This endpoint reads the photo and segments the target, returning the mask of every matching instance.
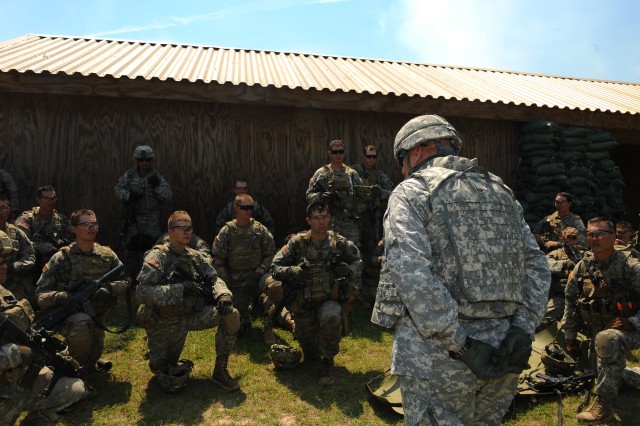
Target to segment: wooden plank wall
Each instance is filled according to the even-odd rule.
[[[249,180],[253,196],[266,206],[275,218],[277,245],[286,234],[306,228],[304,219],[305,193],[310,175],[326,161],[327,143],[333,139],[343,139],[347,147],[347,164],[359,162],[362,146],[373,144],[379,146],[379,167],[398,183],[402,177],[392,154],[393,140],[398,130],[411,116],[402,114],[179,101],[166,101],[123,98],[0,93],[0,159],[7,157],[5,168],[12,173],[18,184],[21,195],[21,209],[31,207],[36,187],[49,183],[58,187],[60,209],[68,214],[76,208],[93,208],[101,221],[100,241],[109,245],[116,242],[122,210],[113,193],[113,187],[126,169],[134,166],[132,155],[135,146],[147,143],[156,151],[156,167],[170,182],[174,193],[173,200],[164,207],[164,219],[176,209],[185,209],[192,215],[197,233],[208,241],[213,240],[212,230],[216,214],[232,198],[230,189],[235,178],[244,177]],[[464,141],[463,155],[479,158],[482,163],[512,186],[517,164],[516,142],[517,130],[516,123],[447,117],[459,131]]]

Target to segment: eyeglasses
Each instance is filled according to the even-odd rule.
[[[50,201],[55,201],[57,200],[57,196],[56,195],[50,196],[44,196],[44,195],[37,198],[44,199]]]
[[[81,222],[83,223],[78,223],[76,226],[89,230],[98,229],[99,227],[99,223],[97,222]]]
[[[377,157],[377,155],[375,154],[373,155],[365,155],[366,158],[371,159],[376,159]]]
[[[152,158],[139,158],[138,157],[137,162],[141,163],[142,162],[151,162],[152,160]]]
[[[597,231],[591,231],[587,232],[587,237],[590,238],[601,238],[614,233],[612,231],[600,230]]]
[[[331,154],[336,155],[341,155],[345,153],[345,150],[331,150]]]
[[[10,208],[10,206],[8,205],[2,205],[1,207],[0,205],[0,210],[9,210]]]
[[[180,230],[184,233],[189,233],[193,232],[193,228],[192,226],[184,225],[182,226],[173,226],[169,228],[172,229],[176,229]]]
[[[315,215],[310,217],[310,219],[320,221],[326,220],[330,219],[331,216],[329,214],[325,214],[323,215]]]
[[[236,205],[239,209],[247,211],[252,210],[254,210],[254,205],[244,205],[236,204]]]

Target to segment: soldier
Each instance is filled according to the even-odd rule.
[[[546,328],[554,322],[562,318],[564,311],[564,294],[569,275],[575,266],[575,259],[571,259],[574,254],[577,258],[582,258],[584,248],[578,245],[579,231],[572,227],[568,227],[563,230],[561,240],[562,246],[554,250],[547,254],[547,259],[551,275],[551,285],[549,291],[549,296],[547,306],[547,311],[543,320],[536,330],[536,333]]]
[[[369,187],[364,187],[361,178],[355,170],[344,164],[345,152],[345,146],[341,140],[332,140],[329,145],[327,153],[331,161],[317,170],[310,180],[306,195],[307,203],[310,204],[321,201],[329,202],[333,216],[331,225],[333,230],[339,233],[351,241],[360,248],[360,221],[359,214],[363,207],[362,202],[367,202],[373,199],[373,190]]]
[[[295,322],[295,335],[303,351],[305,363],[321,358],[322,370],[319,385],[330,385],[336,382],[331,370],[334,363],[334,357],[338,354],[341,337],[348,332],[348,323],[351,303],[358,297],[362,264],[357,247],[351,241],[330,230],[331,217],[328,204],[319,201],[308,206],[306,212],[306,219],[311,229],[296,235],[274,256],[272,267],[273,278],[283,281],[285,288],[285,303]]]
[[[198,236],[194,233],[192,233],[191,238],[188,244],[189,247],[197,251],[202,254],[209,263],[213,264],[213,259],[211,255],[211,248],[209,244],[203,239]],[[169,234],[165,233],[156,241],[155,245],[161,245],[166,243],[170,241]]]
[[[140,270],[144,252],[152,247],[154,243],[162,234],[160,220],[160,209],[161,203],[169,201],[173,195],[171,189],[165,178],[153,168],[153,162],[156,156],[150,146],[143,145],[135,148],[134,153],[135,168],[127,170],[114,188],[117,199],[124,204],[124,213],[122,229],[123,243],[125,247],[125,265],[130,278],[134,279]]]
[[[561,192],[556,195],[554,202],[556,211],[542,220],[534,227],[533,232],[539,245],[546,253],[559,247],[558,243],[562,234],[562,230],[567,227],[573,227],[577,229],[579,233],[578,244],[583,247],[587,247],[586,233],[586,229],[582,220],[579,216],[571,212],[572,200],[571,194],[565,192]]]
[[[136,320],[146,331],[150,369],[165,392],[178,392],[186,387],[193,365],[192,361],[179,361],[188,331],[219,327],[215,339],[216,359],[212,379],[225,390],[239,390],[239,384],[229,373],[227,367],[229,356],[235,344],[240,324],[239,312],[233,307],[231,293],[223,281],[218,278],[215,270],[201,254],[188,246],[193,230],[191,218],[186,211],[175,211],[168,220],[169,243],[154,246],[146,255],[143,266],[138,278],[137,295],[141,301]]]
[[[250,327],[251,315],[251,304],[259,297],[258,286],[260,280],[268,271],[275,252],[275,244],[272,236],[266,227],[251,217],[254,207],[254,202],[251,196],[247,194],[240,194],[235,197],[234,203],[235,219],[228,221],[215,238],[212,246],[213,264],[219,276],[223,279],[233,294],[234,305],[240,313],[241,319],[241,330]]]
[[[88,389],[81,379],[65,377],[60,377],[47,396],[43,398],[42,393],[49,387],[54,373],[46,366],[39,367],[33,366],[33,352],[29,347],[12,340],[0,331],[0,387],[2,389],[0,397],[0,425],[13,425],[22,411],[30,412],[21,424],[54,425],[58,419],[60,412],[69,410],[88,395]],[[0,320],[9,320],[25,332],[29,333],[33,316],[33,311],[27,300],[16,300],[11,292],[3,286],[7,278],[7,265],[4,261],[4,256],[10,253],[13,249],[12,244],[6,233],[0,230]],[[28,388],[24,382],[27,378],[27,373],[30,368],[35,368],[39,370],[34,382]]]
[[[361,178],[364,185],[371,187],[373,196],[372,200],[366,203],[364,210],[361,215],[362,219],[362,228],[360,236],[363,264],[363,286],[360,297],[364,305],[369,305],[374,302],[380,271],[380,264],[378,260],[377,248],[382,238],[382,218],[386,208],[387,201],[393,189],[393,183],[389,177],[376,167],[377,157],[377,148],[371,144],[363,148],[363,156],[362,163],[352,167]]]
[[[616,223],[616,238],[614,247],[616,251],[617,250],[634,257],[637,259],[640,259],[640,253],[634,243],[632,236],[633,233],[631,223],[625,220],[621,220]]]
[[[10,218],[16,218],[20,212],[19,205],[19,195],[17,186],[13,178],[10,173],[5,170],[0,168],[0,197],[4,197],[10,202],[11,208]]]
[[[35,286],[43,267],[57,250],[73,242],[73,236],[70,232],[70,223],[68,217],[56,210],[57,198],[56,189],[52,186],[41,186],[37,191],[35,198],[38,206],[26,211],[19,215],[14,224],[21,228],[32,242],[36,257],[35,265],[32,270],[32,285],[29,292],[30,297],[34,297]]]
[[[457,156],[462,144],[458,133],[446,120],[436,115],[422,115],[411,120],[401,128],[394,141],[394,152],[406,179],[393,190],[384,220],[384,239],[385,253],[372,322],[387,327],[396,327],[390,373],[398,375],[406,424],[433,424],[498,425],[517,391],[518,376],[527,364],[532,348],[532,336],[544,313],[550,278],[547,262],[524,220],[520,205],[499,178],[478,167],[477,160]]]
[[[15,295],[19,300],[29,298],[33,301],[35,296],[33,284],[31,278],[31,271],[35,262],[35,252],[31,242],[24,232],[16,226],[7,222],[12,211],[7,197],[0,195],[0,230],[4,231],[12,241],[14,247],[14,251],[5,257],[9,273],[5,287]]]
[[[44,313],[58,306],[66,306],[70,312],[74,312],[56,326],[56,331],[66,338],[70,355],[84,367],[87,374],[102,370],[110,370],[111,362],[101,359],[104,347],[104,325],[110,310],[117,303],[117,297],[125,294],[129,284],[127,280],[116,280],[104,283],[101,287],[90,299],[95,309],[93,313],[84,311],[81,301],[76,293],[70,290],[82,281],[97,279],[122,264],[116,255],[109,247],[103,246],[95,242],[99,226],[95,213],[91,210],[80,209],[73,212],[70,218],[71,231],[75,236],[75,242],[55,253],[44,267],[36,289],[37,302]]]
[[[568,282],[565,294],[564,331],[568,353],[575,358],[580,354],[576,338],[579,330],[584,330],[586,335],[591,338],[590,351],[590,358],[597,357],[597,377],[595,387],[595,398],[589,406],[577,416],[579,421],[595,423],[604,423],[614,419],[613,402],[617,397],[626,363],[625,354],[634,349],[640,348],[640,317],[638,310],[640,303],[640,261],[614,249],[615,237],[615,228],[612,222],[599,216],[588,221],[587,238],[591,250],[576,266]]]
[[[267,209],[262,205],[258,201],[254,200],[254,207],[251,217],[265,226],[273,236],[275,230],[273,218]],[[233,200],[228,203],[218,215],[216,218],[214,228],[214,235],[217,235],[224,225],[236,217],[234,205],[235,201]],[[232,190],[235,196],[249,193],[248,181],[242,178],[235,181]]]

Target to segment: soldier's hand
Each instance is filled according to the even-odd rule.
[[[183,289],[183,295],[188,296],[196,296],[200,295],[200,289],[198,285],[195,282],[191,281],[184,281],[183,283],[182,281]]]
[[[628,319],[620,317],[615,317],[608,323],[605,329],[614,329],[624,331],[636,331],[635,327],[630,322]]]
[[[509,372],[505,367],[500,367],[494,363],[494,357],[497,356],[497,350],[488,344],[479,340],[468,337],[465,346],[466,351],[458,358],[464,362],[475,375],[482,379],[488,380],[498,378],[503,376]]]
[[[232,297],[230,295],[224,294],[218,298],[217,304],[216,308],[219,313],[222,316],[226,316],[232,311],[233,307]]]
[[[558,248],[558,243],[555,241],[547,241],[544,245],[544,246],[548,252],[549,251],[553,249]]]
[[[520,373],[525,369],[530,367],[528,361],[532,351],[532,341],[530,335],[518,326],[511,326],[501,344],[499,350],[499,363],[504,366],[510,368],[510,372],[515,372]]]
[[[108,302],[111,297],[112,293],[111,287],[110,284],[105,284],[98,289],[94,295],[94,299],[99,302]]]
[[[159,176],[156,174],[154,174],[148,178],[148,183],[154,188],[158,187],[160,184],[161,183],[160,180]]]
[[[312,272],[308,269],[302,266],[304,265],[302,264],[299,265],[290,267],[289,272],[291,279],[298,281],[303,281],[312,277]]]
[[[30,365],[33,361],[34,356],[32,351],[30,347],[23,345],[19,345],[18,350],[20,354],[21,360],[21,364],[22,366],[26,366]]]
[[[343,262],[338,262],[340,263],[337,263],[334,269],[335,272],[338,276],[343,277],[350,278],[352,274],[352,272],[347,263]]]
[[[78,312],[82,310],[82,302],[81,298],[73,294],[66,292],[61,292],[56,296],[56,300],[60,300],[61,304],[65,306],[68,310],[74,312]]]
[[[573,339],[567,339],[566,342],[566,353],[570,356],[575,360],[577,360],[579,356],[580,352],[579,344],[577,340]]]

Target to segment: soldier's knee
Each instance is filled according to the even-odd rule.
[[[608,330],[604,330],[598,333],[595,338],[595,349],[597,354],[600,359],[606,360],[614,356],[618,353],[620,346],[620,336],[615,330],[609,329]]]
[[[282,287],[282,283],[276,280],[273,284],[268,287],[268,294],[270,298],[274,303],[278,304],[282,302],[284,298],[284,292]]]
[[[222,318],[227,334],[235,334],[239,332],[241,320],[240,322],[240,315],[239,311],[234,307],[231,312]]]

